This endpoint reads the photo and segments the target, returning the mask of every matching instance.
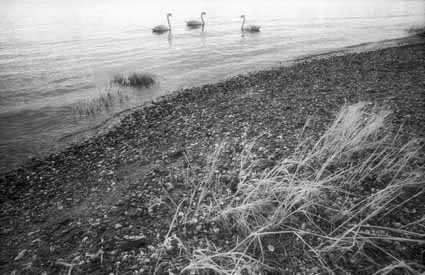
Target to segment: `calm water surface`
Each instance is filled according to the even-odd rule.
[[[137,91],[124,90],[132,96],[129,103],[115,107],[115,112],[134,106],[181,88],[217,81],[235,74],[265,68],[306,55],[320,53],[362,43],[373,42],[406,36],[406,28],[425,24],[425,0],[361,0],[353,1],[331,0],[276,0],[258,1],[224,0],[206,1],[184,0],[180,1],[112,0],[1,0],[0,5],[0,168],[4,169],[23,161],[30,155],[45,154],[63,145],[63,137],[94,126],[112,113],[89,119],[77,115],[72,109],[82,101],[92,99],[108,91],[113,92],[117,89],[109,86],[109,80],[116,74],[134,72],[149,72],[158,78],[160,85],[149,90]],[[247,23],[262,25],[261,33],[242,35],[240,31],[240,14],[246,14]],[[153,26],[166,23],[166,12],[172,12],[171,24],[173,29],[170,34],[156,35],[150,31]],[[201,11],[207,12],[205,29],[186,29],[185,20],[198,19]]]

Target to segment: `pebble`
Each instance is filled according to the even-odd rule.
[[[397,222],[393,222],[392,225],[397,228],[401,227],[401,223]]]
[[[188,223],[190,224],[194,224],[198,223],[198,219],[196,218],[192,218],[191,221],[190,219]]]
[[[17,261],[23,258],[28,250],[27,249],[23,249],[23,250],[19,252],[17,256],[16,256],[14,260]]]

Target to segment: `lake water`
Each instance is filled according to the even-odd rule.
[[[218,81],[232,75],[269,67],[307,55],[340,49],[352,45],[403,37],[409,27],[425,24],[425,0],[269,0],[265,1],[239,0],[159,0],[155,1],[135,0],[1,0],[0,6],[0,169],[10,168],[30,156],[46,154],[66,144],[63,137],[91,128],[110,116],[111,112],[89,118],[76,114],[75,107],[106,92],[114,92],[118,89],[109,85],[110,79],[117,74],[136,72],[152,73],[161,84],[148,90],[132,91],[124,89],[132,97],[126,103],[115,107],[115,112],[141,104],[178,89]],[[171,34],[155,35],[150,31],[153,26],[167,23],[165,15],[169,12],[173,14],[171,18],[172,30]],[[246,14],[247,23],[261,25],[261,33],[240,34],[241,14]],[[184,22],[191,19],[198,19],[201,11],[207,12],[205,29],[187,29]]]

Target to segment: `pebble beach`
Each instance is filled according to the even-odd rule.
[[[227,156],[216,172],[222,174],[223,181],[232,189],[232,175],[228,173],[233,164],[233,156],[239,153],[247,142],[255,139],[258,146],[256,153],[265,169],[292,152],[302,130],[314,139],[320,136],[342,106],[359,102],[367,102],[388,108],[392,112],[390,119],[396,133],[402,125],[401,135],[408,137],[425,137],[425,42],[358,53],[350,53],[300,60],[291,65],[237,76],[220,82],[178,91],[129,114],[108,132],[71,146],[60,153],[26,163],[18,169],[3,174],[0,179],[0,274],[154,274],[177,274],[188,262],[177,249],[159,255],[158,248],[167,234],[177,208],[179,199],[188,195],[184,184],[187,168],[203,176],[208,157],[221,142],[229,144]],[[195,224],[184,233],[176,232],[180,238],[195,245],[204,235],[222,247],[226,247],[223,228],[208,228],[201,224]],[[290,262],[290,274],[302,273],[301,263]],[[417,215],[425,215],[425,209],[417,209]],[[160,204],[168,199],[169,203]]]

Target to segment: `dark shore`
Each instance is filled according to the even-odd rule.
[[[187,264],[187,259],[176,250],[169,251],[158,260],[157,246],[164,240],[176,211],[178,201],[185,193],[185,171],[189,167],[202,177],[208,156],[220,142],[225,141],[230,144],[229,161],[220,164],[219,172],[232,167],[232,155],[239,153],[246,141],[258,137],[257,143],[261,145],[257,156],[274,162],[292,151],[307,119],[312,119],[307,130],[312,137],[318,137],[343,104],[366,101],[389,107],[395,132],[401,124],[404,136],[425,137],[425,43],[420,44],[299,62],[289,67],[283,67],[235,77],[216,84],[186,89],[135,112],[125,118],[108,133],[71,147],[59,154],[50,156],[3,175],[0,181],[0,274],[152,274],[156,268],[158,274],[167,274],[167,270],[176,272]],[[195,225],[179,238],[193,239],[194,246],[204,234],[220,243],[221,237]],[[423,207],[417,215],[425,215]]]

